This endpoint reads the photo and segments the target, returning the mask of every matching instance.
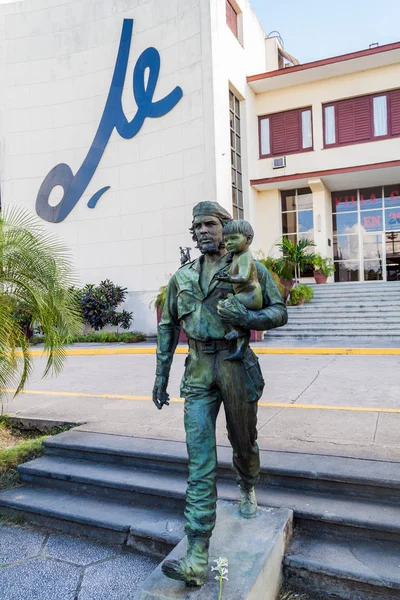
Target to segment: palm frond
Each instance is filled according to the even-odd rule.
[[[73,275],[71,258],[59,240],[49,232],[31,215],[20,209],[10,209],[0,215],[0,397],[3,389],[10,388],[11,382],[19,392],[25,384],[32,368],[28,339],[15,316],[15,304],[22,304],[28,311],[32,324],[42,329],[45,340],[45,350],[48,354],[44,377],[51,372],[59,373],[62,368],[65,357],[65,345],[69,336],[78,334],[81,329],[81,319],[80,310],[71,288],[76,283]],[[17,347],[22,351],[17,353]]]

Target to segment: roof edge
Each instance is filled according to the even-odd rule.
[[[247,76],[247,81],[248,83],[272,77],[280,76],[281,75],[300,71],[345,61],[390,51],[400,49],[400,41],[380,46],[366,49],[354,52],[318,60],[273,71]]]

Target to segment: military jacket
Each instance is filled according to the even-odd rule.
[[[183,266],[172,276],[167,289],[167,294],[161,320],[158,328],[157,373],[168,377],[173,356],[178,340],[180,328],[182,327],[188,338],[203,341],[223,339],[230,330],[229,325],[221,320],[217,312],[217,305],[219,301],[227,298],[228,294],[233,293],[232,284],[218,280],[216,277],[220,272],[228,269],[230,262],[230,255],[226,254],[222,259],[219,268],[212,279],[206,293],[201,289],[200,278],[203,256],[197,259],[191,263]],[[273,279],[268,270],[259,262],[255,260],[259,282],[262,288],[264,305],[260,311],[247,311],[247,321],[241,324],[245,329],[266,330],[286,324],[287,320],[287,312],[286,307]]]

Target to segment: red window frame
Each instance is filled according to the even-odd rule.
[[[395,134],[392,133],[392,105],[393,97],[400,95],[400,89],[378,92],[377,92],[360,96],[345,98],[337,101],[325,103],[322,106],[323,134],[323,148],[327,149],[357,144],[370,143],[375,141],[379,141],[396,137],[400,137],[400,132]],[[369,98],[370,134],[369,139],[347,142],[339,142],[339,122],[337,116],[337,106],[345,102],[357,100],[361,98]],[[374,136],[374,117],[373,102],[374,98],[381,97],[386,96],[387,108],[387,134],[378,136]],[[335,108],[335,142],[331,144],[326,144],[326,129],[325,108],[332,106]],[[396,118],[400,121],[400,113]]]
[[[259,158],[261,159],[270,157],[279,156],[309,152],[314,150],[313,118],[312,106],[307,106],[305,107],[299,108],[258,116],[258,127],[259,149]],[[311,139],[312,145],[308,148],[301,148],[297,150],[289,151],[285,150],[281,152],[274,152],[273,146],[271,120],[275,115],[285,115],[291,113],[298,113],[300,137],[300,142],[302,146],[302,139],[303,135],[302,128],[302,112],[311,111]],[[262,154],[261,133],[261,124],[262,120],[266,119],[270,119],[270,125],[269,129],[270,135],[270,154]]]

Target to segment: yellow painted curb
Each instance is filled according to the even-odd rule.
[[[287,409],[320,410],[356,412],[373,413],[387,413],[400,414],[400,409],[392,408],[366,407],[337,406],[327,405],[295,404],[279,403],[258,402],[259,407],[273,407]],[[129,395],[119,394],[95,394],[76,392],[29,390],[22,390],[21,394],[29,395],[52,396],[87,398],[110,399],[133,401],[152,401],[152,396]],[[184,403],[184,398],[170,398],[170,402],[175,403]],[[15,393],[15,390],[5,388],[2,392]]]
[[[253,351],[258,355],[380,355],[385,356],[396,355],[400,355],[400,348],[280,348],[252,347]],[[154,355],[157,347],[144,347],[134,348],[130,347],[106,348],[70,348],[65,351],[65,355],[70,356],[91,356],[114,355]],[[41,350],[31,350],[31,356],[36,357],[43,356],[44,352]],[[178,347],[175,352],[177,354],[187,354],[187,347]],[[18,356],[23,355],[19,351]]]

